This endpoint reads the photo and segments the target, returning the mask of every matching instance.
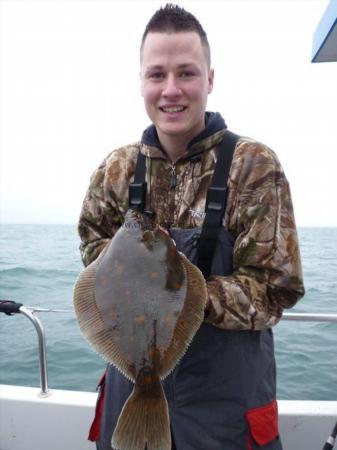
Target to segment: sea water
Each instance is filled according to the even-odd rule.
[[[72,291],[75,280],[82,268],[79,252],[79,241],[75,225],[0,225],[0,298],[14,300],[25,305],[72,310]],[[276,356],[278,371],[278,399],[337,400],[337,324],[329,323],[291,322],[283,320],[274,329]],[[105,368],[106,363],[89,346],[80,333],[74,312],[58,313],[37,313],[44,326],[47,339],[47,360],[50,388],[92,391]],[[299,228],[299,234],[306,290],[305,296],[292,311],[318,313],[337,313],[337,228]],[[19,314],[8,316],[0,313],[0,384],[39,386],[38,344],[35,329],[27,318]]]

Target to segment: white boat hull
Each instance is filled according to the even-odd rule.
[[[48,397],[40,397],[40,389],[18,386],[0,385],[0,450],[95,450],[95,445],[87,440],[88,431],[94,415],[96,397],[96,393],[59,390],[52,390]],[[278,401],[280,416],[280,431],[284,450],[321,450],[337,419],[337,401],[282,401]]]

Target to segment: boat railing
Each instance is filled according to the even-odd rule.
[[[74,313],[74,311],[70,309],[47,309],[35,307],[26,307],[19,303],[9,300],[0,300],[0,312],[10,315],[20,313],[27,317],[33,324],[36,330],[38,338],[39,354],[40,380],[40,385],[41,391],[39,394],[40,397],[48,397],[51,393],[48,387],[48,377],[46,353],[46,337],[42,323],[34,313],[37,312],[67,312]]]
[[[282,318],[282,320],[303,321],[308,322],[306,321],[315,322],[333,322],[337,323],[337,314],[328,313],[324,314],[312,313],[283,313]]]
[[[41,391],[39,395],[42,397],[48,397],[51,392],[48,387],[48,378],[46,352],[46,338],[43,326],[40,320],[35,314],[35,312],[55,312],[74,313],[74,310],[70,309],[48,309],[36,307],[26,307],[19,303],[8,300],[0,300],[0,312],[10,315],[20,313],[27,317],[33,324],[36,330],[38,337],[39,353],[40,383]],[[283,313],[282,320],[300,321],[309,322],[332,322],[337,323],[337,314],[296,313]]]

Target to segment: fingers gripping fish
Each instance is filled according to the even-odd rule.
[[[206,287],[203,275],[186,257],[177,251],[174,243],[167,233],[158,227],[154,228],[146,224],[140,213],[129,210],[126,215],[125,222],[115,235],[110,244],[93,263],[83,270],[75,284],[74,293],[74,305],[81,331],[94,349],[115,366],[134,383],[134,389],[121,411],[111,442],[112,448],[124,450],[171,450],[171,442],[168,407],[161,382],[174,368],[184,354],[203,320],[206,297]]]

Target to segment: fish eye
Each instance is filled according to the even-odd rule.
[[[142,241],[147,241],[153,239],[153,232],[149,230],[145,230],[143,233],[142,237]]]

